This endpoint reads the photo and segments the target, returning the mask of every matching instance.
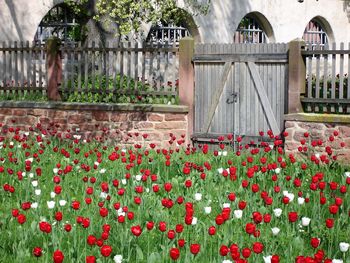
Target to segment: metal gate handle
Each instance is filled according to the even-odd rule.
[[[226,103],[229,104],[237,103],[238,99],[238,92],[234,92],[229,96],[231,97],[227,98]]]

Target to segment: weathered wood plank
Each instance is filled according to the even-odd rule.
[[[276,120],[275,116],[271,107],[271,104],[268,98],[264,89],[263,84],[259,75],[256,68],[255,64],[251,62],[248,62],[248,67],[255,84],[256,90],[258,94],[267,118],[270,126],[274,134],[279,134],[280,130]]]
[[[336,53],[332,53],[332,72],[331,89],[331,98],[334,99],[335,99],[336,81]],[[336,50],[336,43],[333,43],[332,47],[333,51]],[[331,112],[335,112],[335,107],[333,106],[335,105],[331,106]]]
[[[339,74],[339,92],[338,97],[339,99],[343,99],[344,97],[344,54],[340,54],[340,60],[339,65],[340,69]],[[343,113],[343,106],[341,105],[340,104],[338,109],[339,113]],[[344,44],[342,41],[340,44],[340,50],[344,50]]]
[[[216,108],[219,102],[220,98],[221,95],[225,86],[226,81],[232,66],[233,65],[229,62],[226,62],[223,69],[221,76],[221,80],[217,87],[216,88],[214,95],[212,99],[212,102],[209,109],[209,113],[206,120],[204,124],[204,131],[208,132],[214,116]]]

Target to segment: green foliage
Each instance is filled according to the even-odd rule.
[[[98,76],[93,79],[90,75],[87,81],[82,80],[81,86],[82,92],[75,91],[73,92],[64,92],[62,93],[64,101],[73,102],[81,102],[96,103],[100,102],[105,103],[128,103],[151,104],[178,104],[179,100],[177,96],[155,96],[151,94],[156,90],[150,84],[140,81],[136,81],[132,78],[118,74],[115,79],[112,77],[106,78],[106,76]],[[67,85],[69,89],[75,89],[79,86],[77,78],[73,84],[70,80]],[[166,91],[168,87],[162,87],[161,91]]]
[[[108,24],[115,23],[119,26],[119,31],[121,35],[126,35],[132,32],[139,32],[142,23],[155,23],[161,20],[167,22],[179,22],[175,20],[188,19],[188,13],[178,8],[175,0],[156,0],[152,1],[146,0],[141,0],[137,1],[131,0],[117,0],[113,1],[107,0],[96,0],[96,12],[94,17],[98,22],[102,20]],[[203,1],[197,0],[186,0],[185,3],[190,10],[189,14],[193,16],[207,13],[210,4],[210,0]],[[86,12],[87,8],[88,0],[82,0],[78,1],[72,0],[65,0],[66,3],[73,8],[74,12],[78,14]]]

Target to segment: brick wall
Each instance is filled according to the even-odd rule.
[[[28,105],[28,103],[21,105],[18,103],[9,103],[0,107],[0,121],[5,129],[9,127],[18,127],[22,130],[27,130],[31,127],[35,127],[39,123],[43,128],[48,128],[50,132],[60,133],[64,138],[67,134],[76,135],[80,135],[85,139],[101,138],[124,143],[139,143],[143,145],[154,143],[160,146],[168,146],[171,139],[169,135],[173,134],[173,145],[179,140],[187,140],[187,109],[183,106],[153,106],[140,109],[140,105],[134,106],[126,106],[88,105],[77,105],[61,103],[55,104],[38,104]]]
[[[338,159],[344,161],[348,164],[350,163],[350,123],[324,123],[318,122],[296,121],[286,121],[285,126],[286,130],[289,134],[285,142],[285,148],[287,153],[298,153],[298,147],[302,146],[300,142],[304,138],[308,144],[315,140],[321,140],[326,143],[322,145],[324,146],[314,148],[315,153],[325,153],[325,147],[326,145],[330,146],[334,153],[338,154]],[[329,141],[330,136],[334,137],[334,141]],[[308,133],[309,137],[305,138],[304,133]],[[334,136],[334,131],[340,135]]]

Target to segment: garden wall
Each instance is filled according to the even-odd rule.
[[[63,136],[68,134],[75,135],[81,135],[83,139],[105,138],[114,142],[121,142],[126,144],[133,143],[139,143],[143,145],[148,145],[153,142],[159,146],[169,146],[170,133],[174,135],[174,144],[179,140],[187,140],[187,118],[188,108],[185,106],[161,105],[113,104],[98,104],[60,103],[8,102],[0,102],[0,121],[5,129],[8,127],[19,127],[26,130],[30,127],[35,127],[39,122],[44,128],[48,127],[50,132],[55,131]]]
[[[297,114],[291,114],[285,115],[285,129],[289,134],[285,142],[285,148],[287,153],[298,153],[298,147],[301,146],[300,140],[304,138],[309,143],[315,140],[321,140],[331,147],[334,152],[338,154],[338,159],[350,164],[350,115],[318,114],[313,114],[299,113]],[[338,131],[339,135],[335,137],[333,142],[329,142],[329,137],[332,136],[334,131]],[[314,149],[320,153],[324,153],[324,146]],[[308,138],[303,137],[305,132],[309,134]],[[340,145],[343,141],[343,147]]]

